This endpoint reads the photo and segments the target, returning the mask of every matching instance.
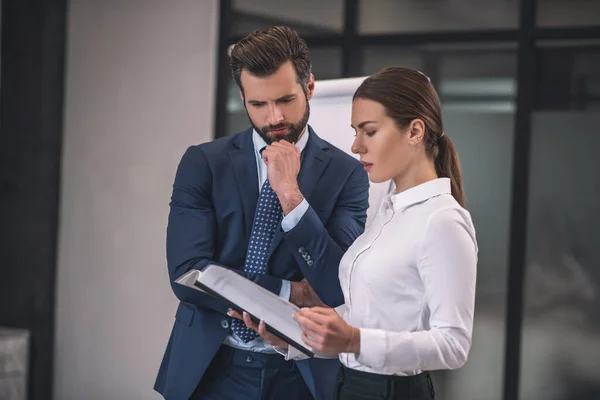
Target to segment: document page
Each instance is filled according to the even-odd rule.
[[[298,350],[310,357],[314,357],[314,351],[301,340],[302,330],[293,317],[300,310],[297,306],[262,287],[236,272],[210,263],[202,271],[192,270],[181,276],[176,282],[183,285],[202,291],[216,298],[224,300],[230,307],[239,312],[247,311],[255,322],[263,320],[267,326],[267,330],[284,340]]]

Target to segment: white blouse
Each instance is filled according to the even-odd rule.
[[[469,212],[462,208],[451,195],[451,187],[449,178],[439,178],[385,198],[377,216],[361,236],[349,248],[341,260],[339,275],[346,306],[338,309],[347,323],[360,329],[360,354],[344,353],[339,355],[341,362],[349,368],[373,373],[393,375],[414,375],[424,371],[459,368],[466,362],[471,344],[475,295],[477,255],[478,250],[475,233]],[[294,351],[289,351],[288,358],[295,358]]]

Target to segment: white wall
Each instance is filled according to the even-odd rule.
[[[66,90],[58,272],[54,398],[62,400],[125,399],[158,399],[152,388],[173,320],[176,300],[169,287],[165,258],[165,231],[170,193],[176,166],[186,146],[212,139],[213,103],[215,86],[218,0],[71,0],[69,9]]]

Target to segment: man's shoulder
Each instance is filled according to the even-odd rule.
[[[335,162],[347,167],[356,167],[360,165],[360,161],[350,154],[337,147],[329,142],[319,137],[318,136],[318,140],[325,144],[327,153],[331,158]]]
[[[216,156],[226,155],[229,150],[236,148],[235,143],[239,143],[246,139],[246,135],[249,135],[249,129],[241,132],[231,135],[214,139],[211,141],[189,146],[188,153],[194,154],[201,152],[207,158],[212,158]]]

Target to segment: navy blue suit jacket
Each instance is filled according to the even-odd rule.
[[[173,282],[190,269],[201,269],[209,263],[216,263],[243,273],[246,254],[259,193],[258,180],[251,128],[241,133],[187,148],[178,167],[173,188],[167,232],[167,263],[172,289],[180,301],[175,318],[175,322],[154,388],[169,400],[188,399],[194,390],[229,331],[231,319],[227,314],[227,304],[202,293]],[[310,127],[310,135],[304,151],[298,181],[300,189],[310,206],[296,226],[288,232],[278,229],[270,249],[267,275],[245,275],[274,293],[279,294],[282,279],[299,281],[305,277],[324,303],[334,308],[344,302],[338,278],[339,263],[344,252],[364,230],[368,205],[368,176],[357,160],[318,137]],[[310,359],[296,362],[303,376],[316,398],[327,400],[333,396],[333,384],[340,364],[337,360]]]

